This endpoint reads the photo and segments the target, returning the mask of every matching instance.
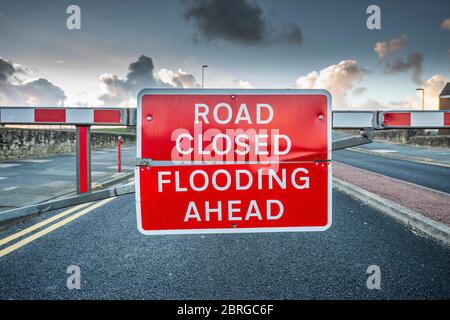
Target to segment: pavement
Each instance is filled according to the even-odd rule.
[[[76,190],[76,163],[75,154],[67,154],[65,155],[57,155],[33,159],[26,159],[0,162],[0,211],[38,203],[72,193]],[[91,177],[93,184],[113,178],[134,170],[135,158],[135,145],[127,145],[122,147],[122,173],[117,173],[117,148],[113,148],[100,150],[93,150],[91,154],[91,164],[92,168]]]
[[[369,154],[353,150],[341,150],[333,152],[333,161],[342,163],[401,180],[416,184],[443,192],[450,193],[450,167],[443,166],[403,159],[397,159],[383,156],[382,154],[378,155]]]
[[[0,232],[0,299],[450,299],[450,247],[416,233],[408,227],[359,200],[333,189],[333,226],[325,232],[311,233],[224,234],[168,236],[144,236],[137,231],[134,195],[127,195],[98,202],[84,206],[50,212]],[[334,160],[351,163],[364,169],[448,193],[450,168],[344,150],[333,153]],[[381,269],[381,290],[369,290],[365,284],[369,276],[366,271],[373,264]],[[81,272],[81,290],[69,290],[65,284],[68,278],[67,267],[77,265]]]

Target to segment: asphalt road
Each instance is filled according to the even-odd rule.
[[[36,235],[37,230],[0,246],[0,299],[236,299],[332,298],[341,299],[354,299],[450,298],[450,249],[432,240],[418,236],[391,218],[342,193],[334,191],[334,225],[327,232],[317,233],[243,234],[162,236],[144,236],[137,231],[133,195],[119,197],[65,224],[57,225],[46,234],[30,241],[26,237]],[[370,290],[366,288],[367,269],[371,264],[381,267],[381,290]],[[68,290],[66,268],[75,264],[81,268],[81,290]],[[21,225],[0,232],[0,240],[52,216],[45,215]],[[59,222],[52,222],[49,226],[53,226]],[[76,211],[67,216],[72,218]]]
[[[379,156],[348,150],[341,150],[333,152],[333,160],[356,167],[405,181],[413,183],[444,192],[450,193],[450,167],[441,166],[422,163]]]

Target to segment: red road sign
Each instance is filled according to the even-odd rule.
[[[328,92],[321,90],[202,90],[148,89],[142,91],[138,96],[137,132],[136,203],[138,227],[143,234],[220,233],[249,232],[321,231],[331,226],[331,98]]]

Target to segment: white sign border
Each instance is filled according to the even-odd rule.
[[[136,147],[136,155],[139,160],[141,158],[142,106],[142,100],[143,96],[152,94],[157,95],[174,95],[178,94],[183,95],[323,95],[327,97],[327,121],[328,149],[327,154],[328,158],[331,162],[332,148],[331,132],[332,130],[332,100],[331,95],[327,90],[319,89],[220,89],[183,89],[161,88],[144,89],[139,92],[138,96],[136,136],[137,136]],[[151,230],[144,230],[142,226],[140,200],[140,177],[139,166],[135,166],[135,195],[136,209],[137,227],[140,232],[145,235],[168,235],[191,234],[209,234],[264,233],[295,232],[313,232],[324,231],[328,229],[332,226],[332,163],[330,162],[328,166],[328,200],[327,225],[320,227],[281,227],[259,228],[223,228],[201,229]]]

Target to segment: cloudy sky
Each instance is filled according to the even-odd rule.
[[[425,87],[426,108],[436,107],[436,97],[450,77],[450,0],[421,1],[309,0],[215,0],[115,1],[111,0],[67,1],[62,0],[46,1],[0,0],[0,105],[134,106],[137,92],[144,87],[197,87],[201,81],[201,65],[208,64],[205,79],[206,87],[281,88],[325,88],[332,92],[335,109],[418,108],[419,100],[415,88]],[[77,4],[81,10],[81,30],[69,30],[66,25],[67,6]],[[381,30],[368,30],[366,7],[376,3],[381,9]]]

